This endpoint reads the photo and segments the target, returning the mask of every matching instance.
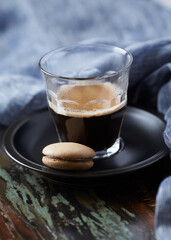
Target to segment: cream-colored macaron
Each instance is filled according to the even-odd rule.
[[[94,163],[92,159],[96,154],[94,150],[84,145],[76,143],[68,142],[60,142],[62,143],[57,143],[51,144],[45,147],[42,152],[45,156],[42,159],[43,163],[48,166],[54,168],[62,170],[86,170],[90,169],[93,165]]]

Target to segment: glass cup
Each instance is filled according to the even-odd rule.
[[[115,46],[100,44],[78,44],[69,47],[57,49],[50,52],[43,56],[40,60],[39,65],[46,81],[48,105],[56,127],[59,141],[64,142],[74,142],[83,144],[93,148],[96,152],[96,158],[104,158],[109,157],[116,153],[120,149],[121,143],[120,133],[126,107],[127,103],[127,95],[129,72],[132,61],[132,55],[123,49]]]

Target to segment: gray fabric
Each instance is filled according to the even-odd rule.
[[[38,62],[41,56],[51,49],[80,41],[85,41],[90,39],[108,42],[126,47],[132,45],[132,51],[135,56],[130,82],[135,78],[139,79],[139,72],[143,73],[142,68],[133,67],[136,62],[142,61],[143,56],[149,49],[144,49],[137,44],[133,44],[141,41],[166,37],[171,36],[170,16],[171,11],[151,1],[143,0],[138,1],[134,0],[105,0],[84,1],[76,0],[71,1],[53,0],[46,1],[44,0],[26,0],[22,1],[18,0],[1,1],[0,12],[0,64],[0,123],[8,125],[20,117],[31,112],[45,107],[47,105],[44,88],[44,83],[38,66]],[[148,74],[154,69],[147,66]],[[158,65],[154,66],[157,70]]]

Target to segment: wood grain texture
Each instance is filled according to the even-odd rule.
[[[150,169],[123,177],[120,179],[113,179],[109,185],[92,188],[75,188],[57,184],[45,178],[40,174],[20,166],[11,161],[1,148],[0,153],[0,239],[4,240],[9,239],[30,239],[34,240],[41,239],[62,239],[66,240],[75,239],[92,239],[103,240],[101,239],[128,240],[141,240],[154,239],[154,219],[155,197],[158,185],[163,177],[166,176],[166,168],[162,162],[162,168],[159,166],[153,167],[153,174],[151,175]],[[0,128],[1,140],[4,129]]]

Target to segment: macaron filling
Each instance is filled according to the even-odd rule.
[[[44,156],[50,160],[54,161],[57,160],[66,161],[79,162],[92,161],[92,158],[85,158],[87,159],[83,158],[75,159],[67,158],[69,159],[58,157],[48,156]]]

